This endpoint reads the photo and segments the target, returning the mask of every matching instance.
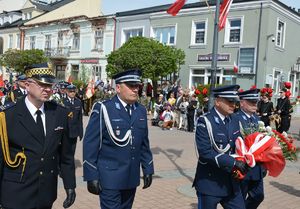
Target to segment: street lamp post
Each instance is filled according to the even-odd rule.
[[[218,38],[219,16],[220,4],[220,0],[216,0],[215,18],[214,21],[214,28],[213,47],[212,55],[211,74],[211,82],[210,89],[209,104],[209,108],[210,110],[213,106],[214,102],[214,98],[212,93],[212,89],[215,87],[216,81],[217,62],[218,56]]]

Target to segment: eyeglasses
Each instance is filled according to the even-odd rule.
[[[42,90],[47,90],[45,89],[49,90],[52,90],[53,85],[51,84],[40,84],[34,81],[31,80],[27,82],[32,83],[34,84]]]

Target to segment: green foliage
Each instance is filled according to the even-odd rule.
[[[26,66],[29,66],[33,64],[37,64],[45,62],[49,61],[48,60],[48,59],[44,54],[43,50],[38,49],[24,50],[10,49],[0,56],[0,63],[1,65],[14,71],[23,73]]]
[[[86,82],[85,84],[82,80],[73,80],[72,82],[77,88],[78,90],[82,84],[84,88],[86,86]]]
[[[89,68],[84,65],[81,65],[81,68],[79,74],[79,79],[85,84],[87,84],[89,80],[89,75],[90,71]]]
[[[108,57],[108,64],[106,69],[109,77],[119,72],[121,72],[127,69],[137,68],[141,69],[144,78],[149,78],[153,81],[158,81],[162,77],[166,76],[179,70],[179,65],[184,64],[185,55],[183,50],[172,47],[162,44],[155,40],[143,37],[134,37],[130,39],[117,50],[112,52]]]

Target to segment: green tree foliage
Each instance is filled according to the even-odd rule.
[[[14,71],[23,73],[25,67],[34,64],[46,62],[48,61],[48,59],[44,54],[43,50],[36,49],[26,50],[25,50],[10,49],[0,56],[0,64],[5,67],[9,69]]]
[[[179,65],[183,64],[185,56],[183,50],[168,46],[160,43],[155,40],[143,37],[134,37],[130,39],[117,50],[112,52],[108,57],[108,61],[107,70],[108,76],[111,77],[116,73],[123,71],[126,69],[139,68],[143,73],[143,78],[150,78],[154,82],[158,81],[162,77],[166,76],[179,70]]]

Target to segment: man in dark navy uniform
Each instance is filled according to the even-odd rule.
[[[28,94],[16,103],[6,108],[0,115],[2,129],[7,128],[7,135],[0,133],[2,146],[7,145],[4,152],[0,151],[1,178],[0,179],[0,203],[4,209],[50,209],[57,197],[58,167],[61,167],[61,174],[67,195],[67,197],[63,204],[64,209],[70,207],[75,200],[75,167],[74,158],[72,154],[70,139],[68,137],[67,114],[66,109],[52,102],[48,102],[52,91],[52,86],[55,82],[55,78],[51,68],[46,63],[29,66],[25,71],[27,78],[25,85]],[[15,155],[19,156],[15,162],[14,164]],[[58,160],[60,158],[60,166]]]
[[[286,88],[282,88],[280,91],[280,98],[277,99],[276,112],[278,114],[279,114],[281,119],[280,122],[279,126],[277,127],[277,131],[281,132],[279,133],[286,132],[289,130],[290,118],[289,119],[290,113],[290,109],[291,107],[289,98],[287,97],[286,96],[287,89]]]
[[[244,200],[240,188],[240,183],[235,176],[235,171],[237,170],[244,174],[248,171],[248,166],[244,163],[235,159],[235,158],[230,155],[235,153],[235,140],[240,134],[238,123],[234,120],[232,120],[231,115],[234,111],[236,102],[239,99],[237,93],[239,86],[237,85],[217,87],[213,91],[215,99],[214,106],[206,115],[202,116],[198,119],[196,130],[196,143],[199,156],[195,179],[193,185],[196,189],[198,200],[198,209],[216,209],[218,204],[220,204],[226,209],[245,209]]]
[[[241,183],[241,187],[243,196],[245,200],[246,209],[256,209],[264,199],[264,192],[263,179],[266,174],[266,170],[260,165],[257,165],[249,171]],[[258,125],[259,118],[256,114],[257,110],[257,104],[259,100],[259,89],[252,89],[245,91],[239,92],[240,104],[240,110],[234,114],[234,118],[237,119],[245,130],[249,133],[256,132]]]
[[[76,86],[72,84],[71,84],[66,87],[67,98],[63,99],[63,103],[66,108],[68,112],[68,118],[69,132],[69,136],[72,144],[72,148],[73,156],[75,153],[78,136],[80,140],[81,140],[83,136],[83,129],[82,112],[82,108],[81,101],[77,98],[75,97],[76,93]]]
[[[138,70],[128,70],[114,75],[117,95],[109,100],[102,102],[97,102],[93,108],[83,141],[83,157],[84,181],[87,181],[87,187],[89,192],[96,195],[100,194],[100,205],[102,209],[131,209],[133,203],[137,186],[140,184],[140,168],[143,171],[144,189],[151,185],[154,171],[152,154],[150,148],[148,136],[147,117],[147,111],[143,105],[137,103],[139,86],[141,82],[141,72]]]
[[[17,87],[16,89],[12,91],[11,101],[14,102],[16,102],[24,97],[27,93],[27,91],[25,87],[26,75],[23,74],[18,76],[16,81],[18,86]]]

